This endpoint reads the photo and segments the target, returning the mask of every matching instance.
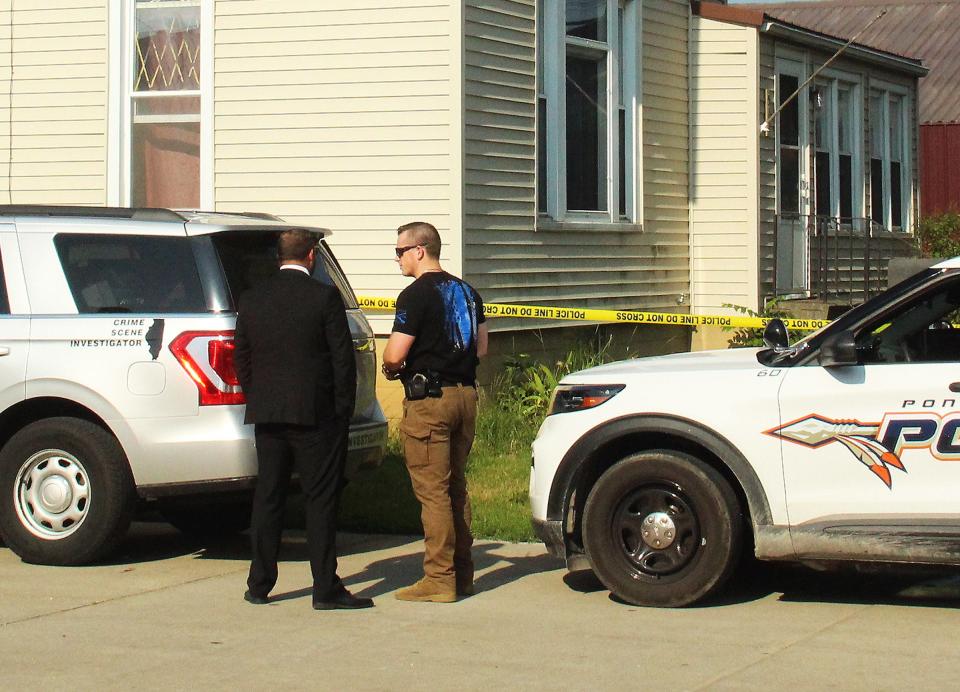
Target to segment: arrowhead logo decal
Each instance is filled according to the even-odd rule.
[[[914,417],[897,419],[901,423],[909,421],[912,425],[889,425],[888,416],[880,423],[862,423],[856,420],[846,419],[837,420],[813,414],[764,432],[769,435],[810,448],[819,448],[835,442],[844,446],[862,464],[880,479],[887,487],[892,489],[891,467],[907,472],[899,456],[899,446],[915,446],[914,428],[920,428],[922,434],[926,429],[925,423],[935,422],[926,414],[921,420]],[[888,431],[892,432],[905,444],[889,447],[884,443],[889,437]],[[899,417],[903,414],[892,414]]]

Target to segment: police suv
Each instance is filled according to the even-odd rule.
[[[82,564],[104,556],[124,534],[137,507],[151,500],[179,528],[208,533],[243,528],[257,469],[252,427],[243,425],[245,402],[233,365],[235,308],[242,291],[277,269],[275,245],[278,232],[294,226],[269,215],[87,207],[0,207],[0,537],[26,561],[50,564]],[[325,241],[313,278],[337,287],[346,305],[356,352],[359,386],[350,433],[350,469],[379,463],[386,447],[386,422],[375,396],[375,350],[373,334],[344,275]]]
[[[719,590],[748,546],[763,560],[799,561],[820,566],[890,564],[960,565],[960,286],[960,257],[933,266],[841,316],[833,323],[789,346],[782,321],[771,321],[764,333],[767,348],[688,353],[613,363],[569,375],[557,386],[549,413],[534,443],[530,490],[534,527],[553,554],[566,558],[570,569],[591,567],[603,583],[622,600],[641,605],[683,607]]]

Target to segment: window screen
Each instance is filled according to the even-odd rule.
[[[199,313],[208,311],[189,240],[185,237],[172,237],[84,234],[60,234],[53,240],[67,281],[79,313]]]

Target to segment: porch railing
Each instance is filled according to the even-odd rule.
[[[774,267],[776,295],[813,298],[829,302],[858,303],[886,289],[888,263],[893,257],[914,257],[917,253],[914,235],[905,232],[885,229],[867,218],[841,218],[794,214],[781,214],[776,217]]]

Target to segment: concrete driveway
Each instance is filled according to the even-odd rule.
[[[570,575],[538,545],[482,542],[477,545],[478,594],[453,605],[397,602],[391,592],[419,577],[421,541],[414,537],[341,535],[341,573],[354,593],[374,597],[377,607],[366,611],[314,612],[310,607],[309,578],[302,533],[289,533],[274,604],[253,607],[242,601],[248,554],[244,536],[204,547],[185,538],[165,524],[136,523],[120,555],[110,563],[86,568],[52,568],[23,564],[8,549],[0,547],[0,689],[90,690],[119,689],[320,689],[345,690],[648,689],[862,690],[950,689],[960,677],[957,631],[960,624],[960,580],[951,577],[932,580],[825,575],[786,567],[761,566],[745,572],[720,602],[679,611],[638,608],[614,601],[589,573]]]

